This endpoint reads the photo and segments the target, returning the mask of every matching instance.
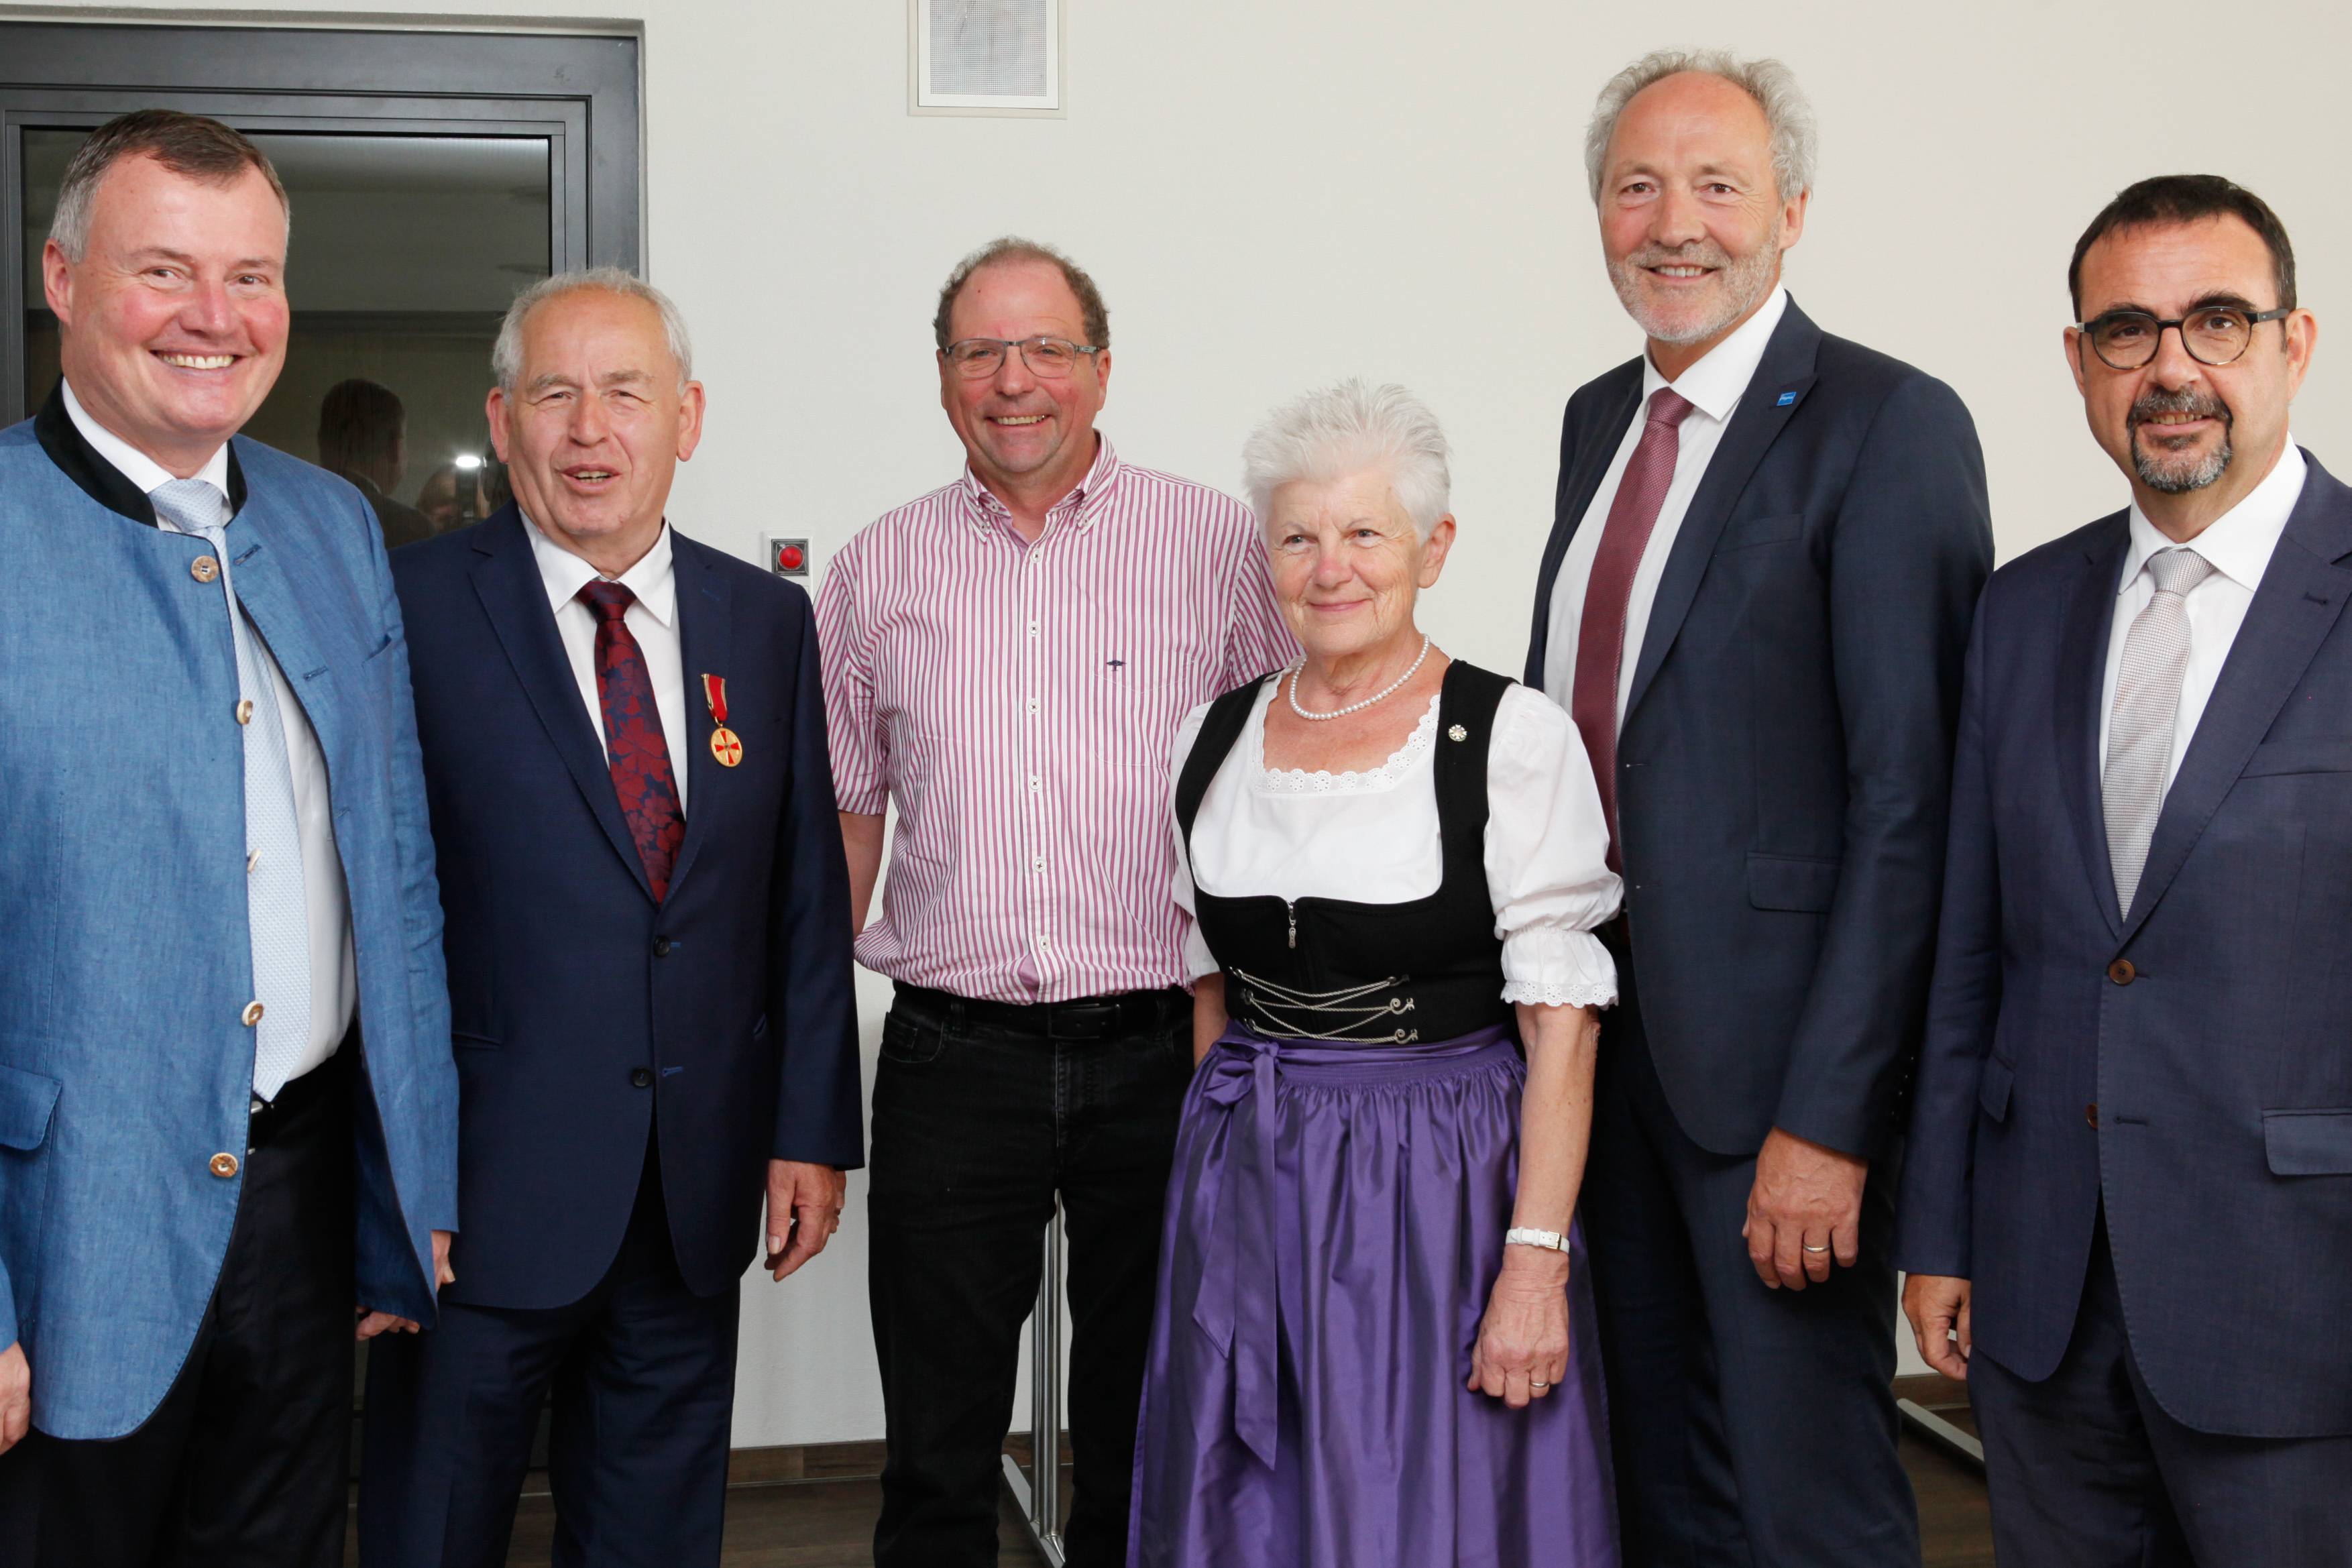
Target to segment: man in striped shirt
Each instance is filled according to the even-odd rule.
[[[1170,742],[1189,709],[1294,657],[1249,512],[1208,487],[1123,463],[1094,428],[1110,373],[1107,310],[1091,279],[1050,247],[1004,238],[965,258],[943,288],[934,324],[943,406],[969,457],[959,480],[878,519],[835,556],[818,597],[826,705],[860,961],[898,983],[877,1073],[872,1124],[869,1291],[888,1426],[877,1568],[995,1563],[997,1457],[1011,1420],[1020,1330],[1037,1289],[1044,1230],[1060,1196],[1069,1238],[1075,1502],[1065,1539],[1072,1568],[1123,1565],[1132,1450],[1165,1183],[1192,1055],[1168,820]],[[899,811],[879,918],[865,922],[881,866],[886,805]]]

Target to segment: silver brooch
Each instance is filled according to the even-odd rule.
[[[1466,728],[1458,723],[1449,727],[1448,737],[1453,741],[1458,742],[1466,741],[1468,734]]]

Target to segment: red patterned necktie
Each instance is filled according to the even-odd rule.
[[[597,618],[594,658],[611,777],[656,900],[664,899],[684,832],[684,822],[652,683],[640,647],[623,619],[635,594],[622,584],[598,580],[583,584],[576,596]]]
[[[1644,428],[1612,500],[1585,589],[1571,688],[1570,714],[1581,733],[1612,835],[1607,864],[1620,869],[1615,781],[1619,689],[1630,595],[1634,579],[1674,475],[1678,451],[1678,426],[1695,406],[1668,387],[1661,387],[1650,398]]]

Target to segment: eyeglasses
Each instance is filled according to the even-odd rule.
[[[2179,328],[2185,351],[2200,363],[2215,367],[2231,363],[2244,353],[2256,324],[2283,319],[2293,312],[2285,307],[2258,313],[2226,305],[2196,309],[2181,319],[2164,320],[2139,310],[2112,310],[2075,326],[2087,336],[2099,359],[2113,369],[2125,370],[2142,368],[2156,357],[2165,330]]]
[[[944,352],[946,359],[966,379],[982,379],[995,375],[1003,364],[1007,350],[1017,348],[1027,369],[1039,378],[1062,379],[1071,374],[1080,356],[1099,353],[1097,346],[1076,343],[1063,338],[1039,335],[1022,340],[968,338],[950,344]]]

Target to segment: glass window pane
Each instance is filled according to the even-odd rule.
[[[414,533],[418,524],[399,507],[423,507],[436,528],[473,520],[503,497],[482,417],[498,320],[519,289],[550,272],[552,238],[552,147],[546,138],[282,133],[255,135],[286,183],[295,213],[287,280],[293,321],[285,372],[245,434],[297,456],[336,468],[400,504],[384,508],[388,537]],[[65,167],[87,132],[26,129],[23,140],[27,290],[26,407],[37,408],[58,375],[58,324],[41,302],[40,257]],[[325,431],[321,407],[331,389],[357,377],[392,392],[404,413],[404,437],[395,451],[388,401],[367,389],[345,390]]]

